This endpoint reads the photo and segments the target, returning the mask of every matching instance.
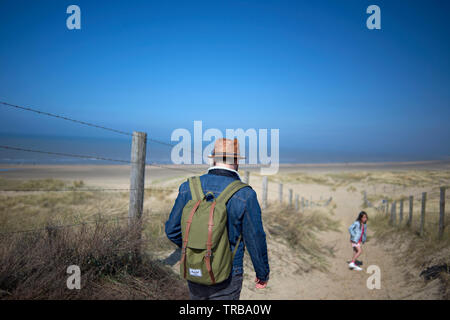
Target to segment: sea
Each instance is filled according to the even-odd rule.
[[[131,157],[131,137],[116,138],[102,137],[80,137],[0,134],[0,164],[94,164],[127,164],[121,161],[129,161]],[[369,148],[365,150],[341,150],[322,148],[315,148],[299,146],[295,147],[289,146],[287,147],[280,147],[278,163],[283,164],[290,164],[297,163],[302,164],[372,162],[388,162],[442,160],[450,160],[447,155],[438,155],[373,151]],[[146,162],[159,164],[173,164],[171,155],[173,147],[167,144],[176,144],[168,139],[159,138],[160,143],[151,140],[147,142]],[[192,154],[188,157],[188,164],[193,164],[194,158]],[[1,148],[10,147],[24,149],[23,151]],[[258,156],[258,164],[261,164]],[[248,158],[245,163],[249,163]],[[278,160],[274,158],[274,162]]]

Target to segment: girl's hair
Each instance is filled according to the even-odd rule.
[[[366,218],[366,223],[368,219],[368,216],[366,212],[365,211],[361,211],[358,216],[356,220],[360,222],[361,223],[362,218],[365,214]]]

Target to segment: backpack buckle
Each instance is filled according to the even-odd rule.
[[[207,250],[205,256],[206,257],[212,257],[212,250]]]

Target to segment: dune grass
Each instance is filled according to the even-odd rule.
[[[448,185],[450,180],[450,170],[406,170],[404,171],[369,171],[326,173],[304,173],[300,172],[292,173],[281,173],[269,178],[269,181],[290,183],[309,184],[313,184],[327,186],[334,188],[345,186],[350,186],[356,183],[362,183],[366,185],[392,185],[400,187],[427,187],[439,185]]]
[[[83,181],[77,181],[69,182],[60,180],[52,179],[37,179],[24,181],[20,180],[16,180],[0,178],[0,191],[9,190],[15,190],[19,191],[21,190],[26,191],[31,190],[35,190],[54,191],[63,189],[72,190],[76,190],[85,186]]]
[[[188,299],[186,284],[172,270],[158,262],[153,256],[153,252],[167,248],[171,245],[165,236],[163,226],[169,210],[149,209],[144,210],[141,236],[137,238],[137,232],[127,224],[129,192],[110,192],[80,191],[84,186],[83,181],[69,182],[50,179],[25,181],[15,181],[0,179],[0,190],[23,190],[19,192],[0,192],[0,299]],[[67,273],[66,268],[71,264],[79,265],[82,272],[82,290],[68,290],[66,286]],[[169,204],[168,194],[158,190],[146,190],[145,195],[148,203],[159,201]],[[133,259],[136,248],[142,249],[140,259]],[[35,189],[54,190],[47,192],[29,192]],[[73,190],[62,192],[55,191],[68,188]],[[30,231],[26,232],[11,233],[17,231]]]
[[[5,299],[185,299],[187,292],[186,283],[154,258],[158,253],[173,249],[173,245],[167,238],[164,231],[164,224],[168,217],[176,193],[150,188],[145,190],[145,201],[141,237],[137,237],[127,228],[127,220],[119,220],[128,217],[128,192],[109,192],[81,191],[86,186],[81,182],[68,182],[48,179],[30,181],[0,181],[0,189],[7,190],[15,189],[24,191],[16,193],[0,191],[0,298]],[[326,209],[318,207],[299,214],[288,208],[275,206],[264,214],[265,226],[272,234],[284,238],[299,254],[304,263],[303,268],[325,270],[329,267],[326,257],[333,254],[332,249],[321,244],[318,238],[319,231],[338,230],[338,225],[331,217],[334,206],[332,202]],[[79,265],[82,271],[82,290],[68,290],[66,286],[67,275],[66,268],[72,264]],[[136,247],[141,248],[142,255],[140,260],[132,259]],[[41,228],[33,232],[11,234],[9,232]],[[48,192],[28,192],[35,189],[56,190]],[[55,192],[66,188],[74,188],[67,192]],[[73,227],[61,228],[57,226],[77,224]]]
[[[312,184],[331,186],[335,186],[334,182],[325,175],[317,173],[318,174],[312,173],[313,174],[307,173],[298,172],[294,173],[281,173],[277,175],[269,177],[269,182],[297,183]]]
[[[321,243],[318,237],[318,232],[331,231],[339,232],[339,222],[332,219],[331,212],[332,205],[330,204],[329,208],[320,208],[307,210],[302,214],[288,207],[272,206],[263,212],[264,225],[271,235],[284,239],[289,245],[292,248],[297,252],[300,259],[306,263],[302,271],[308,271],[312,269],[318,269],[325,272],[330,266],[326,258],[333,255],[333,249]]]
[[[0,235],[0,299],[183,299],[187,299],[185,283],[176,277],[170,269],[156,262],[144,251],[138,257],[135,253],[137,249],[142,247],[146,244],[138,237],[137,228],[99,222],[93,225],[84,225],[74,228],[65,228],[57,229],[49,227],[46,231],[39,231],[10,235]],[[81,273],[81,290],[69,290],[66,285],[68,276],[66,268],[72,265],[80,266]]]
[[[415,235],[420,236],[421,212],[422,201],[420,196],[413,197],[412,221],[410,226],[406,225],[409,219],[409,197],[397,196],[387,197],[383,195],[377,196],[379,197],[368,196],[369,201],[380,201],[383,199],[389,199],[389,206],[387,214],[383,207],[382,212],[377,212],[377,216],[380,222],[388,223],[391,215],[391,209],[392,201],[396,199],[396,219],[395,228],[403,230]],[[439,242],[438,235],[440,212],[440,199],[439,188],[433,188],[427,195],[424,224],[424,233],[421,238],[435,242]],[[445,219],[447,227],[444,230],[442,242],[450,241],[450,235],[449,220],[450,212],[448,204],[450,201],[450,197],[447,193],[446,202]],[[401,218],[400,200],[403,200],[403,212]]]
[[[122,195],[118,194],[95,192],[28,192],[21,194],[16,194],[12,195],[0,194],[0,231],[11,231],[42,227],[49,223],[56,224],[61,224],[74,223],[85,220],[100,214],[107,212],[109,216],[114,216],[126,213],[127,207],[126,198]]]
[[[445,264],[450,265],[450,228],[446,228],[442,238],[438,238],[438,216],[436,211],[428,210],[425,222],[425,231],[423,235],[420,235],[420,214],[415,209],[411,226],[406,225],[408,214],[404,215],[402,223],[399,220],[398,209],[396,224],[392,225],[390,222],[390,211],[388,215],[381,212],[377,212],[373,209],[368,209],[371,217],[371,225],[375,232],[374,236],[380,241],[392,247],[392,244],[396,244],[392,249],[396,251],[403,263],[412,264],[417,268],[423,270],[428,267]],[[450,299],[450,274],[440,273],[440,277],[442,284],[442,295],[444,299]]]

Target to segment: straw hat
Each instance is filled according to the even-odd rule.
[[[230,139],[220,138],[216,140],[212,154],[207,157],[212,158],[230,158],[245,159],[245,157],[240,155],[239,147],[239,143],[237,139],[232,140]]]

